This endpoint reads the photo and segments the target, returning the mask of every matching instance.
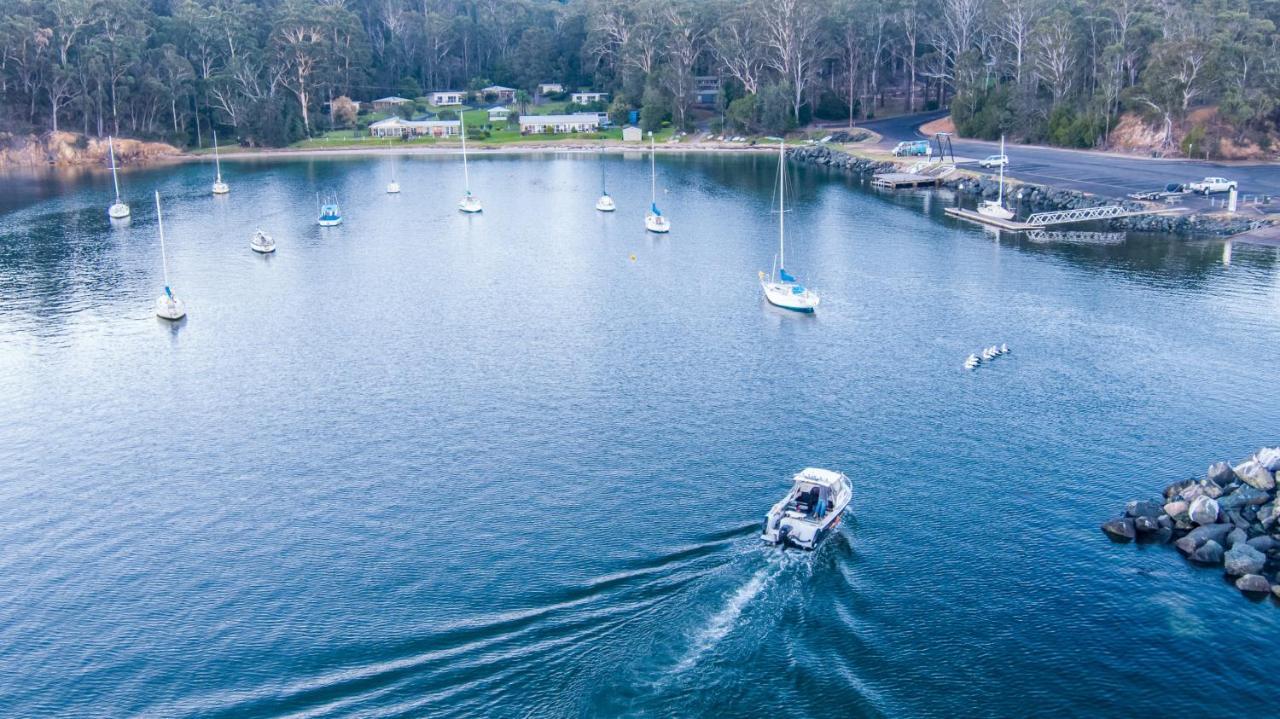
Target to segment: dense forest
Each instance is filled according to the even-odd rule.
[[[329,101],[343,96],[365,101],[392,93],[413,98],[435,89],[477,89],[495,82],[529,92],[545,81],[612,92],[611,113],[639,108],[644,125],[723,123],[738,129],[775,132],[815,121],[845,122],[891,112],[951,107],[957,128],[965,134],[1089,147],[1104,142],[1122,113],[1140,113],[1172,145],[1185,140],[1186,119],[1200,108],[1215,107],[1213,132],[1229,132],[1242,142],[1267,143],[1280,117],[1280,0],[0,0],[0,121],[11,133],[60,130],[164,139],[180,145],[207,144],[211,127],[254,145],[282,145],[330,129]],[[719,101],[711,108],[694,108],[694,77],[720,76]]]

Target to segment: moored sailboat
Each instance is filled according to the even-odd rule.
[[[216,195],[221,195],[229,193],[229,185],[223,181],[220,170],[220,159],[216,131],[213,132],[213,138],[215,158],[216,176],[215,181],[212,186],[212,193]]]
[[[458,204],[459,210],[465,213],[478,213],[484,210],[480,200],[471,193],[469,181],[469,172],[467,158],[465,120],[461,111],[459,117],[462,146],[462,160],[464,172],[464,184],[465,194]]]
[[[980,202],[977,208],[978,213],[993,218],[1005,220],[1010,220],[1014,218],[1015,214],[1003,205],[1004,175],[1005,162],[1001,161],[999,169],[999,187],[997,200],[987,200]],[[1005,148],[1004,135],[1001,135],[1000,157],[1004,158]]]
[[[800,284],[797,279],[785,269],[785,197],[786,173],[785,140],[780,139],[778,199],[779,235],[779,248],[776,277],[767,275],[761,270],[758,274],[760,284],[769,303],[781,308],[799,312],[813,313],[820,302],[816,293]]]
[[[114,155],[113,138],[109,135],[108,140],[110,163],[115,193],[115,201],[108,207],[108,214],[111,219],[121,219],[128,218],[131,213],[130,207],[121,200],[119,188],[117,168]]]
[[[167,272],[167,260],[160,195],[156,190],[155,195],[158,229],[162,259],[162,269],[164,281],[164,293],[155,300],[155,311],[158,317],[172,321],[180,319],[186,315],[185,303],[175,295],[171,288]]]
[[[651,131],[651,206],[650,211],[645,218],[645,227],[647,231],[658,233],[669,233],[671,223],[661,212],[656,203],[656,165],[655,156],[656,148],[653,134]]]

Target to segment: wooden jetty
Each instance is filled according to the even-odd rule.
[[[939,177],[928,175],[905,172],[894,172],[874,175],[871,185],[878,188],[889,189],[910,188],[926,186],[935,186],[941,181]]]
[[[1021,232],[1058,225],[1103,220],[1149,214],[1165,214],[1185,212],[1187,208],[1156,208],[1140,210],[1128,210],[1118,205],[1105,205],[1096,207],[1037,213],[1031,215],[1024,221],[1008,220],[986,216],[971,210],[953,207],[945,208],[946,214],[952,217],[1005,230]]]

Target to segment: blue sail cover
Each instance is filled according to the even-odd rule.
[[[800,295],[805,293],[806,289],[802,286],[798,285],[794,285],[792,288],[792,293],[795,295]]]
[[[657,208],[656,203],[651,203],[651,209],[652,213],[657,216],[661,216],[661,211]]]
[[[797,281],[795,277],[790,274],[784,269],[780,269],[780,275],[781,279],[785,282],[793,283]]]

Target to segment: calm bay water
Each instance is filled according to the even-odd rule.
[[[1236,247],[1227,266],[1221,243],[1136,237],[1036,242],[942,222],[940,197],[871,195],[814,169],[797,169],[787,264],[824,297],[816,317],[790,315],[764,305],[754,272],[769,269],[776,247],[772,157],[660,156],[660,204],[674,223],[669,237],[646,236],[647,157],[479,157],[471,173],[484,215],[457,213],[462,171],[454,158],[400,158],[401,196],[384,195],[388,157],[225,163],[231,196],[210,197],[211,167],[190,165],[125,173],[132,224],[108,227],[109,176],[7,180],[0,246],[0,716],[712,717],[1131,715],[1176,709],[1186,716],[1264,714],[1272,707],[1280,608],[1245,600],[1213,571],[1189,568],[1169,546],[1114,547],[1096,528],[1128,499],[1155,494],[1165,483],[1279,440],[1280,408],[1272,399],[1280,340],[1280,265],[1276,249]],[[768,550],[755,537],[763,514],[804,465],[844,469],[856,484],[852,514],[843,531],[814,554]],[[189,320],[170,326],[150,314],[162,284],[151,189],[164,194],[172,285],[188,304]],[[346,225],[315,226],[315,194],[333,192],[344,205]],[[1005,341],[1014,353],[970,374],[959,368],[966,354]],[[621,209],[611,216],[592,210],[603,170]],[[277,237],[276,256],[257,257],[247,243],[259,225]]]

